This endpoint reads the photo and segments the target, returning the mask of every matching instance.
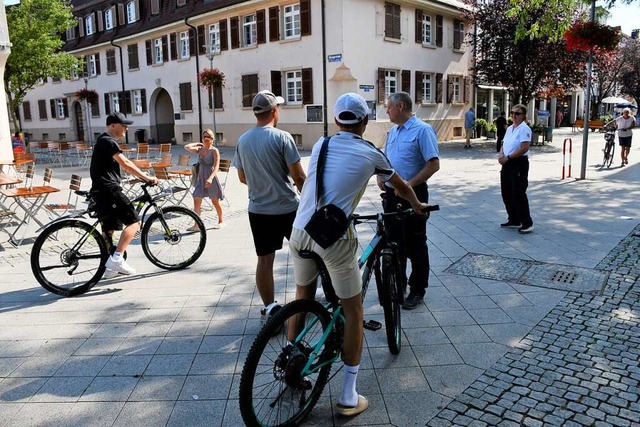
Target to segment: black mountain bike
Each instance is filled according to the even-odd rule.
[[[615,151],[615,136],[616,128],[614,123],[613,125],[609,124],[605,125],[605,134],[604,132],[605,145],[603,149],[603,157],[602,168],[606,167],[609,168],[612,164]]]
[[[91,194],[86,191],[75,191],[79,195],[86,198],[88,205],[86,210],[61,217],[46,225],[35,241],[31,255],[31,266],[33,274],[42,287],[53,293],[67,297],[84,293],[91,289],[102,277],[105,271],[105,263],[113,249],[98,228],[99,223]],[[152,184],[141,184],[142,194],[132,201],[142,221],[140,240],[144,254],[154,265],[167,270],[183,269],[194,263],[203,253],[207,238],[204,224],[196,213],[182,206],[172,206],[164,207],[158,202],[170,195],[165,191],[151,195],[148,189]],[[198,231],[187,230],[195,224],[198,224]],[[87,217],[94,219],[93,223],[86,222]]]
[[[301,255],[315,260],[319,267],[321,282],[327,302],[324,306],[315,300],[296,300],[287,304],[274,315],[259,332],[248,353],[240,379],[239,402],[241,414],[246,426],[287,426],[299,424],[313,409],[329,379],[331,365],[341,358],[345,320],[340,302],[334,291],[327,269],[318,255],[312,252],[304,251]],[[376,221],[376,234],[364,251],[358,262],[363,271],[362,278],[362,295],[364,300],[372,274],[375,274],[379,301],[383,308],[388,345],[392,354],[398,354],[401,347],[401,308],[403,297],[405,276],[400,268],[399,249],[397,244],[388,238],[385,222],[392,220],[403,221],[414,212],[406,211],[368,215],[354,215],[354,223],[359,224],[366,221]],[[364,323],[365,330],[379,330],[382,325],[378,322],[370,320]],[[297,336],[291,338],[287,336],[289,322],[295,322]],[[426,211],[440,210],[438,205],[432,205]]]

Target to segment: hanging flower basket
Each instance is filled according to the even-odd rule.
[[[205,69],[198,74],[198,81],[201,86],[206,88],[224,86],[225,80],[225,76],[217,67],[212,69]]]
[[[564,38],[567,44],[567,50],[571,51],[574,50],[589,51],[592,49],[604,51],[611,51],[616,49],[621,39],[621,35],[619,30],[612,27],[595,22],[590,21],[586,22],[579,21],[574,23],[564,34]]]
[[[95,104],[97,103],[99,99],[99,95],[98,94],[95,90],[89,89],[80,89],[82,90],[78,90],[75,94],[75,97],[79,100],[87,100],[87,102],[91,104]]]

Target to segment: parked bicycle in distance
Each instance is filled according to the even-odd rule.
[[[91,289],[102,277],[105,271],[105,263],[110,254],[109,245],[98,228],[99,222],[91,194],[87,191],[75,191],[78,195],[85,197],[88,204],[88,209],[61,217],[46,225],[35,241],[31,255],[31,266],[33,274],[41,286],[53,293],[67,297],[82,294]],[[132,201],[141,220],[140,242],[145,255],[155,266],[169,270],[183,269],[194,263],[203,253],[207,238],[204,224],[196,213],[182,206],[169,206],[161,207],[159,202],[168,196],[165,190],[153,195],[149,191],[150,184],[141,184],[142,194]],[[198,224],[198,231],[186,230],[194,225]]]
[[[607,123],[604,128],[605,130],[604,137],[605,141],[605,145],[603,149],[603,155],[602,168],[609,168],[612,164],[615,151],[615,136],[617,128],[616,127],[615,120],[614,120]]]
[[[339,300],[334,291],[327,269],[318,255],[305,250],[301,255],[316,260],[320,273],[320,279],[327,303],[323,305],[314,300],[296,300],[287,304],[270,319],[257,335],[247,355],[240,379],[239,402],[241,414],[246,426],[287,426],[300,424],[317,403],[329,378],[332,364],[341,358],[345,320]],[[414,212],[406,211],[368,215],[353,215],[354,224],[376,220],[376,233],[357,261],[362,271],[362,296],[364,300],[372,274],[375,274],[379,303],[383,307],[387,341],[391,353],[398,354],[401,348],[401,309],[406,278],[401,269],[398,244],[390,239],[386,231],[385,222],[394,220],[403,222]],[[378,322],[370,320],[364,323],[365,330],[379,330],[382,325]],[[295,322],[296,337],[287,337],[289,321]],[[429,212],[439,210],[439,205],[432,205],[425,211]]]

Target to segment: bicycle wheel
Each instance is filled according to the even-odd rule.
[[[393,354],[398,354],[401,349],[402,328],[401,327],[401,305],[402,293],[400,279],[398,272],[398,263],[391,254],[381,254],[381,260],[382,286],[378,286],[379,292],[385,292],[381,297],[384,315],[386,333],[389,350]]]
[[[611,164],[612,164],[615,147],[613,143],[607,142],[605,146],[603,160],[603,167],[605,167],[609,168]]]
[[[194,263],[203,253],[207,238],[204,224],[196,213],[184,207],[178,206],[163,207],[161,216],[155,211],[144,224],[141,234],[142,249],[146,257],[155,265],[161,268],[169,270],[183,269]],[[192,227],[194,223],[198,225],[200,231],[189,231],[188,228]]]
[[[310,367],[311,374],[303,376],[302,371],[308,361],[312,351],[330,324],[330,313],[318,302],[311,300],[296,300],[284,306],[261,330],[250,348],[241,375],[239,389],[239,401],[242,418],[247,426],[286,426],[299,424],[310,412],[317,402],[327,382],[333,359],[339,355],[341,344],[336,342],[336,334],[331,334],[329,339],[325,342],[319,357]],[[305,330],[304,335],[291,344],[287,338],[287,324],[295,316],[300,331]],[[276,333],[280,327],[282,332]]]
[[[105,270],[105,264],[108,254],[106,243],[98,231],[93,226],[82,221],[74,220],[66,220],[54,224],[44,230],[36,239],[31,254],[31,266],[33,274],[40,285],[50,292],[67,297],[85,293],[99,281]]]

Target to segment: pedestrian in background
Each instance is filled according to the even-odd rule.
[[[261,312],[264,322],[280,308],[274,298],[274,286],[273,267],[276,251],[282,248],[284,238],[290,238],[293,223],[298,205],[298,197],[290,178],[294,181],[296,189],[301,192],[305,179],[305,174],[300,161],[300,156],[291,134],[276,128],[279,119],[280,105],[284,103],[283,98],[266,90],[257,93],[251,102],[257,125],[241,135],[236,146],[234,165],[237,169],[240,182],[247,185],[249,200],[248,208],[250,225],[258,258],[256,270],[256,285],[264,306]]]
[[[465,123],[466,139],[464,148],[467,149],[471,148],[471,144],[470,139],[475,127],[475,123],[476,117],[475,111],[473,107],[470,107],[468,111],[465,114]]]
[[[503,142],[506,131],[508,127],[508,123],[505,115],[505,111],[501,111],[500,116],[496,120],[496,124],[497,140],[496,144],[497,152],[500,152]]]
[[[202,133],[202,142],[193,143],[185,145],[185,150],[198,156],[198,174],[195,179],[195,183],[193,191],[194,206],[194,210],[200,217],[202,208],[202,202],[204,197],[210,198],[218,217],[218,223],[214,226],[215,230],[224,226],[223,211],[220,202],[224,197],[222,188],[217,174],[219,170],[220,158],[219,150],[213,146],[214,135],[212,130],[208,129]],[[198,227],[196,223],[188,230],[193,231],[198,231]]]
[[[387,101],[387,113],[390,119],[395,125],[389,132],[386,140],[385,153],[396,171],[412,188],[420,202],[428,203],[428,189],[427,180],[440,169],[439,154],[436,133],[430,125],[415,117],[412,112],[412,102],[409,93],[399,92],[391,95]],[[405,224],[404,229],[394,222],[390,222],[388,230],[394,240],[401,243],[401,271],[406,272],[407,259],[411,259],[411,273],[408,280],[409,292],[402,308],[409,310],[417,308],[424,298],[429,282],[429,271],[430,267],[426,231],[427,216],[410,216]],[[400,197],[392,184],[378,180],[378,185],[385,192],[383,207],[385,212],[397,212],[400,205],[402,210],[412,207],[408,201]]]
[[[624,108],[622,115],[616,118],[615,120],[618,130],[618,134],[619,144],[621,148],[621,167],[628,164],[628,156],[630,151],[633,133],[631,129],[635,128],[636,122],[635,117],[631,116],[629,108]]]
[[[529,163],[528,156],[533,133],[525,121],[527,110],[524,105],[519,104],[512,107],[511,112],[513,123],[506,131],[502,149],[498,161],[502,165],[500,176],[502,198],[507,212],[508,218],[507,222],[501,224],[501,227],[519,227],[517,232],[524,234],[532,232],[534,228],[530,213],[527,195]]]

